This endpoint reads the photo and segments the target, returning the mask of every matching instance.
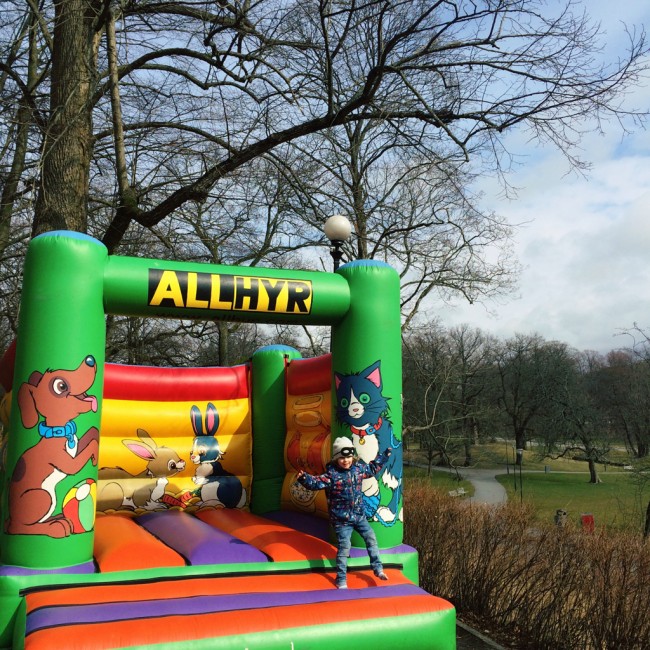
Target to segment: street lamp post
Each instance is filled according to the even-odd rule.
[[[521,448],[516,449],[517,457],[517,463],[519,467],[519,476],[520,502],[523,503],[523,486],[522,475],[523,453],[524,450]]]
[[[341,248],[346,240],[348,240],[351,234],[351,222],[344,216],[339,214],[329,217],[325,223],[324,228],[324,232],[330,243],[330,253],[333,259],[334,264],[333,268],[335,272],[339,268],[343,255]]]

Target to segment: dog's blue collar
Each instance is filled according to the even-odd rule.
[[[65,426],[55,426],[53,427],[46,425],[44,421],[39,422],[39,433],[43,438],[64,437],[67,439],[67,444],[69,448],[73,448],[75,445],[75,436],[77,429],[76,424],[72,421],[67,422]]]

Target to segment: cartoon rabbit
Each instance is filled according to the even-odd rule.
[[[212,403],[208,403],[205,418],[205,429],[204,431],[201,411],[196,405],[192,406],[190,415],[192,426],[195,436],[190,456],[191,461],[195,466],[195,474],[192,480],[198,487],[192,494],[199,496],[201,500],[198,507],[207,506],[234,508],[241,508],[246,502],[246,493],[238,477],[225,470],[220,462],[226,453],[221,451],[216,435],[220,421],[216,407]]]
[[[136,509],[155,510],[167,507],[163,499],[169,478],[184,470],[186,464],[173,449],[163,446],[159,447],[151,437],[148,432],[142,429],[137,429],[138,440],[123,440],[122,443],[137,456],[147,462],[147,466],[141,473],[134,475],[120,467],[108,467],[100,468],[98,474],[100,480],[108,481],[102,488],[99,505],[102,510],[115,509]]]

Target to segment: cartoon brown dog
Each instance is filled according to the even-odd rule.
[[[64,477],[77,474],[89,460],[96,466],[99,452],[99,431],[93,426],[81,437],[77,437],[74,419],[81,414],[97,410],[97,399],[87,394],[94,381],[97,369],[94,357],[88,355],[76,370],[47,370],[43,373],[36,371],[31,374],[29,380],[20,386],[17,400],[23,426],[28,429],[37,425],[41,437],[38,443],[24,452],[15,466],[9,488],[9,517],[5,530],[11,534],[42,534],[57,538],[69,536],[73,529],[72,522],[62,514],[53,515],[57,505],[55,487]],[[39,415],[45,419],[39,422]]]

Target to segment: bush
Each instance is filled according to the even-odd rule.
[[[510,503],[502,506],[485,506],[449,498],[445,493],[437,492],[424,480],[407,481],[405,491],[406,515],[405,542],[417,548],[420,555],[420,582],[423,589],[452,601],[461,616],[481,621],[501,638],[513,638],[517,648],[592,649],[650,649],[650,549],[642,538],[623,533],[587,533],[576,527],[531,526],[533,512],[529,506]]]

